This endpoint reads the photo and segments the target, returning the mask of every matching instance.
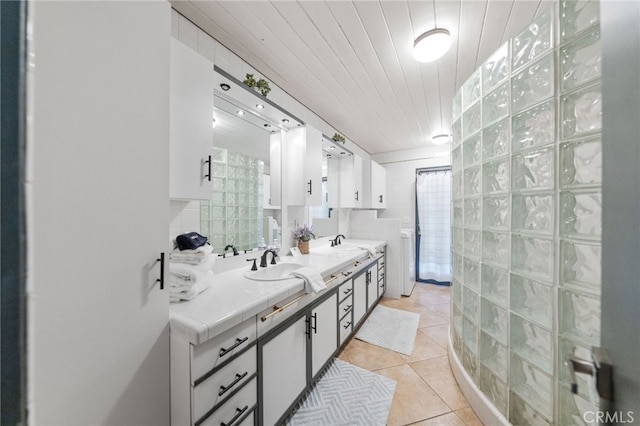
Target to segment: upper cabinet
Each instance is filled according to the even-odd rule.
[[[371,208],[382,209],[386,208],[387,198],[386,169],[382,166],[374,161],[371,161]]]
[[[363,180],[362,175],[363,175],[362,158],[356,153],[340,159],[340,197],[339,206],[346,208],[359,208],[363,207],[363,188],[362,184]]]
[[[213,187],[211,183],[211,157],[213,142],[212,116],[213,112],[213,89],[214,79],[213,63],[174,38],[171,38],[170,99],[170,198],[177,199],[208,200],[212,198]]]
[[[283,165],[282,176],[286,176],[286,180],[287,192],[287,204],[301,206],[322,206],[322,132],[308,125],[290,130],[285,134],[284,141],[286,149],[282,150]]]

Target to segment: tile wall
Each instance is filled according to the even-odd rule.
[[[452,337],[454,349],[468,374],[492,403],[513,424],[586,424],[582,415],[592,408],[589,388],[583,378],[577,395],[571,395],[565,358],[569,353],[589,359],[589,346],[599,344],[600,327],[602,160],[601,125],[602,121],[601,54],[598,1],[561,1],[556,6],[495,52],[464,84],[454,99],[452,160],[453,174],[453,242]]]

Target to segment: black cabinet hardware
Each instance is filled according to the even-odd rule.
[[[350,325],[351,327],[351,324],[353,323],[349,322],[345,324],[343,328],[346,330]]]
[[[203,163],[208,165],[207,172],[208,173],[203,176],[203,180],[206,179],[210,182],[211,182],[212,178],[211,179],[212,169],[212,157],[213,156],[209,155],[207,160],[203,160],[205,161]]]
[[[221,348],[219,353],[219,357],[222,357],[226,355],[232,351],[240,345],[248,340],[248,337],[242,338],[244,339],[237,338],[235,343],[230,347],[228,349],[222,348]]]
[[[234,417],[228,422],[227,423],[223,422],[220,423],[221,426],[228,426],[232,425],[235,421],[237,421],[240,416],[249,408],[247,404],[244,408],[236,408],[236,413]]]
[[[309,180],[308,183],[309,188],[307,192],[308,192],[309,195],[312,195],[312,180]]]
[[[242,374],[236,374],[236,377],[229,385],[225,386],[220,386],[220,390],[218,394],[218,396],[222,396],[224,394],[229,390],[239,383],[242,379],[248,375],[247,371]]]
[[[160,257],[156,259],[160,264],[160,277],[155,281],[160,283],[160,290],[164,290],[164,281],[165,261],[165,253],[161,251],[160,256]]]

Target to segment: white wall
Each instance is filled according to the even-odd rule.
[[[31,1],[27,12],[29,21],[27,87],[27,251],[28,270],[27,285],[28,316],[27,321],[28,424],[36,425],[165,425],[169,423],[169,363],[168,294],[155,282],[160,273],[157,256],[168,249],[169,205],[169,50],[170,8],[168,2],[61,2]]]
[[[378,218],[400,218],[402,228],[415,228],[415,171],[419,168],[446,166],[451,165],[450,154],[450,144],[440,146],[430,146],[422,149],[399,151],[373,155],[372,159],[385,167],[387,175],[387,208],[378,212]]]

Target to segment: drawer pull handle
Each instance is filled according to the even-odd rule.
[[[296,303],[301,299],[307,295],[305,294],[304,294],[284,305],[280,307],[276,306],[274,306],[273,311],[265,316],[261,317],[261,321],[264,322],[272,316],[284,310],[290,306]]]
[[[349,288],[343,292],[345,295],[348,295],[350,292],[351,294],[352,288]]]
[[[219,357],[222,357],[232,351],[240,345],[248,340],[248,337],[242,338],[244,339],[237,338],[235,343],[229,348],[228,349],[222,348],[221,348],[219,353]]]
[[[351,309],[352,305],[348,305],[343,309],[345,313],[346,312],[347,312]]]
[[[349,322],[345,324],[343,328],[346,330],[347,328],[351,326],[351,324],[353,323]]]
[[[241,408],[236,408],[236,413],[234,417],[227,423],[223,422],[220,423],[220,426],[228,426],[232,425],[235,421],[237,421],[240,416],[249,408],[247,404],[244,408],[240,409]]]
[[[220,390],[218,394],[220,396],[224,395],[227,391],[234,387],[237,384],[245,377],[248,375],[248,372],[244,372],[243,374],[236,374],[236,377],[233,382],[226,386],[220,386]]]

